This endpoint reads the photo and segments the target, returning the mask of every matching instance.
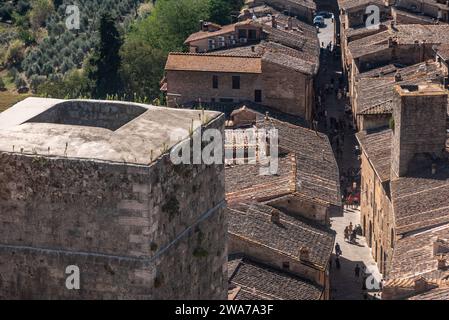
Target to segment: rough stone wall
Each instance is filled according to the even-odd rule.
[[[277,109],[283,112],[303,117],[308,120],[311,119],[314,101],[313,94],[313,79],[303,74],[267,61],[263,61],[263,75],[262,79],[263,83],[263,104]]]
[[[394,246],[392,247],[391,229],[393,232],[393,241],[395,241],[394,236],[394,221],[392,205],[383,185],[372,167],[365,154],[363,152],[362,157],[362,168],[361,173],[362,177],[361,192],[361,222],[364,234],[367,240],[367,244],[372,250],[373,257],[377,263],[380,270],[384,275],[388,268],[392,255]]]
[[[374,129],[378,128],[387,127],[389,126],[389,121],[391,118],[391,114],[378,114],[374,115],[360,115],[358,118],[358,128],[360,131]]]
[[[148,109],[135,105],[107,102],[98,103],[89,101],[79,101],[73,100],[63,102],[31,119],[27,122],[36,123],[48,123],[100,127],[112,130],[116,130],[143,113]]]
[[[447,137],[446,132],[446,125],[447,107],[448,99],[447,94],[431,95],[422,95],[418,94],[409,96],[402,96],[397,92],[395,92],[393,114],[395,125],[392,142],[392,174],[395,176],[401,176],[406,175],[414,155],[427,153],[439,156],[443,153],[445,146]]]
[[[303,117],[307,120],[311,118],[314,103],[313,90],[313,79],[299,72],[295,72],[290,69],[284,68],[276,64],[263,61],[263,74],[240,74],[205,72],[169,71],[166,72],[169,93],[175,95],[167,97],[169,107],[173,107],[201,99],[202,102],[215,102],[219,103],[221,98],[231,99],[235,102],[244,101],[255,101],[255,90],[262,90],[262,100],[261,104],[271,107],[283,112]],[[241,76],[240,89],[232,89],[232,76]],[[213,75],[218,75],[218,89],[212,88],[212,79]]]
[[[275,200],[269,203],[271,205],[283,211],[289,212],[290,214],[295,215],[306,218],[319,223],[326,226],[329,222],[329,205],[303,197],[299,197],[293,195],[287,199]]]
[[[168,105],[172,107],[186,103],[196,101],[211,102],[213,98],[218,103],[221,98],[232,99],[236,102],[244,100],[254,101],[256,88],[262,91],[261,74],[241,74],[225,73],[203,72],[175,71],[167,71],[168,93],[177,94],[181,96],[172,97],[168,96]],[[232,89],[232,76],[240,76],[240,89]],[[213,74],[218,76],[218,89],[214,89],[212,85]]]
[[[168,153],[150,166],[142,166],[75,159],[53,158],[16,154],[0,153],[0,298],[13,299],[225,299],[227,295],[227,249],[227,223],[223,207],[203,215],[217,206],[224,200],[224,165],[172,165]],[[65,268],[69,265],[76,265],[80,268],[81,290],[68,290],[65,286]],[[211,122],[210,126],[223,130],[223,116]]]

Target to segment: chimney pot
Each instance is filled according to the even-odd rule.
[[[438,256],[437,260],[438,262],[438,270],[445,270],[446,268],[446,262],[447,258],[442,254],[443,255]]]
[[[309,261],[309,249],[306,247],[302,247],[300,250],[300,260],[305,261]]]
[[[277,28],[277,23],[276,18],[273,14],[272,17],[272,26],[273,28]]]
[[[276,223],[280,223],[280,219],[279,212],[277,210],[273,210],[271,213],[271,222]]]
[[[419,293],[427,291],[428,287],[427,281],[423,278],[422,277],[417,279],[416,278],[414,285],[414,289],[416,293]]]

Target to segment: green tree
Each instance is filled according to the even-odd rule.
[[[210,8],[209,6],[210,14],[210,20],[219,24],[223,25],[230,24],[232,21],[231,13],[233,9],[231,4],[229,0],[209,0],[210,2]]]
[[[147,97],[153,99],[160,95],[159,84],[164,70],[164,63],[166,59],[166,55],[161,49],[153,47],[148,43],[140,39],[131,39],[123,45],[121,50],[122,62],[121,73],[123,80],[125,92],[129,95],[136,95],[139,97]]]
[[[41,27],[45,25],[45,22],[48,17],[54,12],[54,6],[52,1],[48,0],[32,0],[31,5],[32,5],[32,9],[30,13],[30,22],[33,29],[36,30]]]
[[[184,44],[185,39],[192,33],[198,31],[198,24],[200,20],[209,20],[209,0],[158,0],[150,16],[142,20],[138,20],[132,27],[130,31],[126,36],[124,45],[121,51],[121,55],[123,63],[121,70],[125,85],[125,90],[128,95],[138,95],[154,99],[160,97],[159,83],[163,76],[165,62],[169,52],[174,51],[183,51],[187,48]]]
[[[15,39],[10,45],[6,53],[6,58],[5,56],[6,64],[10,66],[15,66],[20,64],[24,57],[24,44],[22,41]]]
[[[95,52],[89,61],[90,66],[88,70],[90,79],[95,82],[94,97],[103,98],[110,94],[116,94],[121,88],[121,83],[119,75],[119,71],[121,60],[119,53],[122,44],[122,40],[118,31],[114,20],[110,14],[106,13],[101,16],[99,29],[100,39],[99,48]]]
[[[198,31],[198,24],[200,20],[207,20],[209,17],[209,0],[158,0],[156,5],[150,16],[137,24],[135,30],[133,30],[131,37],[136,37],[147,41],[153,46],[166,52],[173,51],[181,51],[185,49],[184,42],[187,37],[192,33]]]
[[[38,84],[35,90],[38,95],[47,97],[65,99],[63,98],[72,99],[83,97],[90,97],[90,93],[92,89],[92,84],[88,78],[85,72],[81,70],[73,70],[66,74],[63,79],[57,77]]]

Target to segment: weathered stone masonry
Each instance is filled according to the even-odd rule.
[[[225,299],[227,294],[227,253],[226,249],[227,227],[223,205],[224,195],[224,165],[173,165],[167,153],[150,165],[138,165],[94,160],[31,155],[2,152],[0,156],[0,299]],[[65,285],[66,277],[65,270],[68,265],[78,265],[81,273],[81,290],[68,290]],[[208,127],[223,129],[223,118],[220,116],[209,123]]]

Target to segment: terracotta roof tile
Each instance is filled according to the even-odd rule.
[[[325,269],[333,249],[335,235],[333,231],[324,228],[299,219],[291,217],[278,210],[267,205],[259,204],[252,204],[248,205],[243,205],[238,208],[228,207],[228,232],[239,237],[247,239],[248,241],[258,243],[293,259],[300,260],[300,250],[304,247],[309,250],[309,258],[307,262],[320,269]],[[279,224],[271,222],[271,213],[275,210],[281,219]]]
[[[228,278],[230,291],[236,291],[232,299],[239,300],[319,300],[323,292],[323,288],[313,284],[309,281],[282,271],[275,269],[260,263],[258,263],[246,258],[231,258],[228,263]]]
[[[185,53],[170,53],[168,57],[165,69],[171,71],[190,71],[219,72],[242,73],[251,73],[258,74],[262,73],[262,62],[260,57],[254,57],[217,55]]]

